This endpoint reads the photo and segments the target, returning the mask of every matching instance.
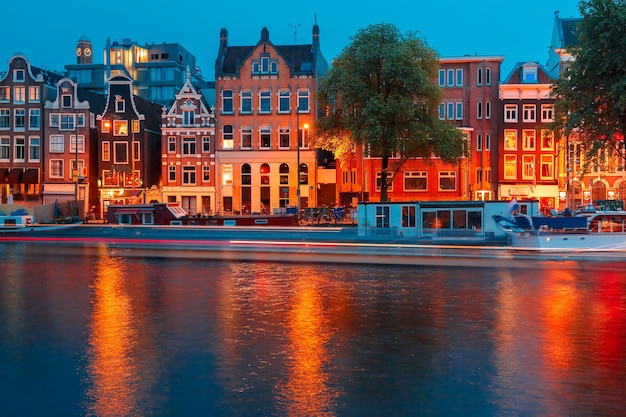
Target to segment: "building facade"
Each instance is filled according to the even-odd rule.
[[[108,80],[107,101],[102,114],[97,115],[98,132],[96,149],[98,150],[97,164],[98,208],[104,218],[109,204],[123,204],[143,202],[147,190],[153,186],[161,188],[161,133],[160,129],[162,106],[133,95],[133,80],[119,75]]]
[[[48,100],[54,99],[56,94],[56,84],[63,76],[32,66],[23,54],[16,54],[9,61],[8,71],[0,74],[0,196],[2,202],[41,201],[42,181],[46,167],[43,150],[45,133],[44,103]]]
[[[275,45],[270,41],[268,28],[263,28],[259,42],[250,46],[229,46],[227,29],[220,31],[220,44],[215,68],[216,86],[217,149],[216,154],[218,198],[216,211],[225,213],[280,212],[290,206],[306,207],[316,205],[318,185],[316,152],[308,143],[317,114],[316,100],[317,80],[328,68],[320,49],[319,26],[313,25],[311,45]],[[335,183],[333,170],[329,181]]]
[[[187,81],[176,95],[176,99],[168,111],[163,112],[161,126],[162,133],[161,148],[161,171],[162,197],[164,202],[177,202],[191,215],[206,215],[215,213],[216,194],[215,179],[216,162],[215,155],[215,115],[206,102],[204,97],[194,88],[188,71]]]
[[[535,62],[530,61],[525,63],[518,63],[500,86],[502,128],[498,140],[499,152],[501,156],[499,166],[498,196],[502,199],[539,199],[541,210],[546,213],[559,208],[559,179],[565,171],[560,163],[563,158],[561,140],[548,126],[554,119],[554,99],[550,96],[552,81],[544,67]]]

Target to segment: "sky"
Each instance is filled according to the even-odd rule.
[[[227,28],[230,46],[256,45],[264,26],[268,28],[271,42],[276,45],[311,43],[313,24],[319,24],[321,51],[329,63],[348,45],[352,36],[370,24],[385,23],[395,24],[402,32],[415,32],[443,58],[470,55],[503,57],[502,78],[506,77],[516,62],[534,61],[546,65],[551,38],[555,11],[559,11],[561,17],[580,17],[577,0],[529,0],[513,2],[498,0],[449,0],[442,2],[419,0],[361,0],[307,0],[295,1],[275,0],[268,2],[241,0],[236,2],[199,0],[179,4],[170,0],[137,1],[126,3],[86,2],[82,0],[66,0],[60,3],[43,0],[7,1],[2,6],[4,39],[0,43],[0,72],[6,71],[10,58],[16,53],[22,53],[35,66],[61,72],[66,64],[76,63],[75,48],[79,38],[85,36],[91,40],[94,52],[94,63],[103,63],[103,50],[108,36],[112,42],[128,38],[142,45],[156,43],[178,43],[194,55],[204,76],[210,80],[214,78],[214,64],[219,44],[220,28]],[[117,9],[107,7],[118,4]]]

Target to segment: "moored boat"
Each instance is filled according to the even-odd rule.
[[[499,215],[492,216],[495,222],[509,237],[511,246],[521,248],[548,250],[569,250],[626,251],[626,211],[605,211],[603,212],[585,212],[574,216],[534,217],[519,214],[513,217],[507,217]]]

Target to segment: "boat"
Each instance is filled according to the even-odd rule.
[[[626,211],[582,211],[569,216],[528,216],[520,213],[513,216],[494,215],[493,219],[498,227],[508,235],[510,246],[517,248],[545,250],[578,250],[601,251],[626,251]]]
[[[191,226],[298,226],[297,214],[260,214],[238,215],[212,215],[204,214],[190,215],[176,202],[170,203],[159,203],[124,205],[112,205],[108,206],[107,222],[111,224],[126,225]]]

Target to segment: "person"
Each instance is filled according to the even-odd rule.
[[[267,212],[263,203],[261,201],[260,206],[260,210],[261,214],[266,215],[267,213]]]

